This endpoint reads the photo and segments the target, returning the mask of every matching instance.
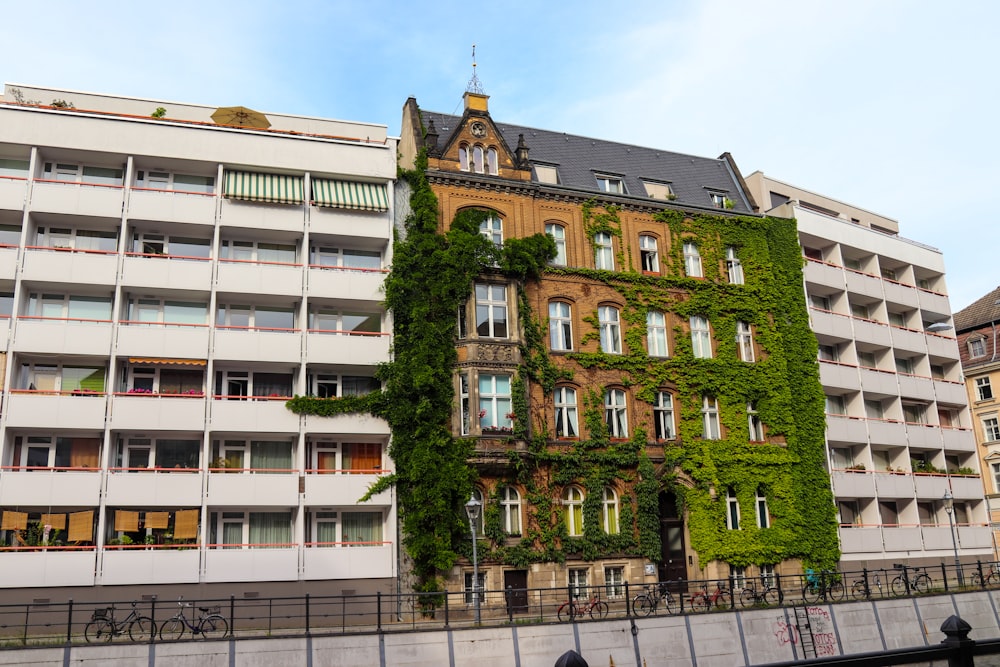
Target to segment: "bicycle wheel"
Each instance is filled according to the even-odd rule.
[[[128,627],[128,633],[131,640],[135,642],[144,642],[149,641],[156,636],[156,627],[154,622],[151,618],[143,616],[139,616],[130,623]]]
[[[85,628],[85,638],[88,643],[110,642],[114,634],[114,625],[108,619],[96,619],[88,623]]]
[[[908,594],[907,586],[902,576],[896,576],[891,583],[891,591],[894,596],[904,596]]]
[[[734,607],[735,600],[732,598],[728,589],[719,589],[716,595],[713,596],[713,602],[716,609],[730,609]]]
[[[929,592],[931,587],[931,577],[925,573],[922,573],[914,578],[911,582],[911,588],[915,594],[925,594]]]
[[[860,600],[869,597],[870,589],[866,590],[865,584],[864,580],[859,580],[854,582],[851,592],[854,599]]]
[[[978,571],[972,574],[971,580],[971,584],[975,587],[985,587],[983,578]],[[985,578],[989,581],[989,575]]]
[[[639,616],[648,616],[655,611],[655,606],[654,604],[647,594],[640,594],[635,597],[632,602],[632,610],[634,615]]]
[[[844,599],[846,591],[842,582],[838,580],[830,583],[828,589],[828,599],[834,601],[839,601]]]
[[[181,638],[185,632],[186,626],[184,622],[177,616],[166,621],[161,627],[159,633],[161,640],[177,640]]]
[[[609,605],[605,602],[599,600],[592,605],[589,611],[590,617],[594,619],[602,619],[608,616],[609,610]]]
[[[570,621],[574,620],[578,613],[578,610],[574,602],[566,602],[559,607],[557,613],[558,619],[561,621]]]
[[[222,639],[228,635],[229,629],[228,621],[222,616],[218,614],[214,614],[203,618],[199,625],[202,636],[207,640]]]
[[[747,588],[741,591],[739,598],[741,606],[745,608],[755,606],[758,601],[756,593],[754,590]]]
[[[695,612],[707,612],[711,606],[707,596],[701,593],[691,596],[690,603],[691,610]]]
[[[821,589],[819,585],[812,585],[808,584],[803,587],[802,594],[803,600],[808,603],[815,603],[819,601],[821,597]]]
[[[679,598],[676,598],[667,590],[661,600],[663,605],[669,615],[675,615],[680,613],[680,602]]]

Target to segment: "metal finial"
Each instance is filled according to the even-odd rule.
[[[475,51],[476,45],[472,44],[472,63],[473,73],[467,85],[467,92],[470,92],[478,94],[484,94],[482,85],[476,74],[476,68]]]

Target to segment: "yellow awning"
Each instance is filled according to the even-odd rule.
[[[183,359],[161,358],[137,358],[129,357],[129,363],[136,364],[161,365],[203,366],[207,366],[207,361],[199,359]]]

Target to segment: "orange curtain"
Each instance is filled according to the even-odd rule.
[[[152,529],[164,529],[168,528],[169,512],[146,512],[145,519],[145,528]]]
[[[27,528],[28,513],[9,511],[4,511],[0,520],[0,529],[5,530],[23,530]]]
[[[317,453],[317,467],[320,471],[331,472],[335,469],[336,463],[336,452],[331,452],[321,451]]]
[[[54,530],[64,530],[66,527],[66,514],[42,514],[40,523],[44,526],[49,525]]]
[[[181,539],[198,538],[198,524],[199,510],[194,509],[192,510],[183,510],[175,512],[175,520],[174,539]]]
[[[117,531],[132,532],[138,531],[139,516],[139,512],[133,511],[117,510],[115,514],[115,523],[114,528]]]
[[[377,470],[381,468],[381,445],[378,443],[353,443],[345,445],[348,455],[349,463],[345,461],[345,467],[353,473],[358,474],[366,471]]]
[[[100,439],[76,438],[72,440],[70,466],[76,468],[89,468],[94,469],[99,468],[99,459]]]
[[[69,514],[69,526],[67,540],[71,542],[88,542],[93,540],[93,511],[84,511]]]

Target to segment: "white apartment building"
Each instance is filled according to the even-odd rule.
[[[390,470],[388,424],[369,415],[299,416],[284,405],[292,395],[339,397],[377,389],[376,365],[389,359],[391,321],[381,304],[381,285],[390,264],[397,143],[384,126],[268,113],[268,129],[252,129],[255,112],[239,112],[223,126],[212,121],[214,107],[7,85],[0,109],[0,409],[0,601],[39,598],[45,588],[103,586],[103,596],[121,600],[130,594],[263,595],[391,591],[398,568],[394,493],[388,491],[360,504],[367,487]],[[96,594],[91,590],[51,591],[52,600]]]
[[[805,261],[805,288],[812,328],[819,342],[820,377],[827,397],[827,436],[828,463],[838,510],[843,568],[888,567],[893,563],[950,562],[956,551],[963,561],[991,560],[993,549],[970,414],[945,283],[944,261],[939,250],[898,236],[898,222],[770,178],[758,171],[746,179],[763,213],[796,218]],[[953,496],[951,513],[944,498],[946,490]]]

